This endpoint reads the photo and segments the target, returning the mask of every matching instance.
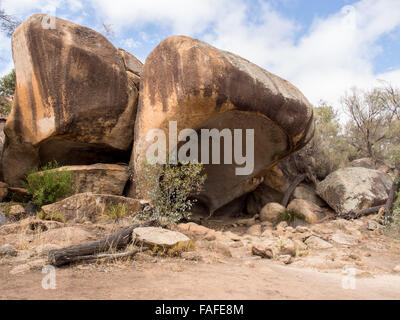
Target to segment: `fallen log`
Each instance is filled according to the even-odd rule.
[[[285,207],[287,207],[289,200],[297,186],[302,182],[304,181],[307,176],[306,174],[303,174],[299,176],[295,178],[295,179],[289,187],[285,193],[285,194],[281,202],[281,205]]]
[[[101,259],[105,261],[123,258],[126,257],[130,257],[136,255],[137,253],[146,251],[151,249],[144,247],[143,247],[138,249],[127,252],[111,254],[105,254],[91,255],[83,256],[71,257],[70,262],[71,263],[83,261],[95,261]]]
[[[361,210],[356,212],[352,211],[343,214],[339,214],[338,216],[347,220],[352,220],[360,218],[360,217],[369,215],[373,214],[378,213],[380,209],[384,207],[382,204],[381,206],[377,206]]]
[[[154,220],[144,223],[135,225],[121,229],[101,239],[94,241],[77,245],[70,246],[66,248],[49,251],[48,259],[51,264],[57,267],[74,262],[77,257],[91,256],[98,253],[108,251],[112,249],[118,250],[124,248],[132,242],[132,233],[135,228],[142,227],[151,226],[155,224]]]

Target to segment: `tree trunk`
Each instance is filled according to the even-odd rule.
[[[303,175],[298,176],[289,187],[285,193],[285,194],[281,202],[281,205],[285,207],[287,207],[289,200],[297,186],[305,179],[307,175],[305,174],[301,174]]]
[[[132,242],[132,233],[134,229],[140,227],[144,227],[154,225],[154,221],[150,221],[142,224],[137,224],[130,227],[124,228],[117,231],[101,239],[94,241],[78,245],[74,245],[66,248],[55,250],[50,251],[48,257],[50,263],[56,267],[68,264],[74,262],[77,257],[90,256],[102,252],[108,251],[111,249],[116,249],[116,250],[124,248],[130,243]]]

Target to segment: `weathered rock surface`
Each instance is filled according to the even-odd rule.
[[[75,193],[82,193],[91,192],[97,194],[122,195],[126,184],[130,175],[127,166],[112,164],[93,164],[95,165],[79,166],[68,166],[52,169],[57,171],[64,170],[73,173],[74,181]]]
[[[142,62],[133,55],[123,49],[119,48],[119,51],[121,55],[122,55],[126,70],[131,72],[137,75],[138,76],[140,76],[143,66]]]
[[[55,159],[62,165],[74,164],[79,165],[98,163],[107,163],[128,162],[133,138],[133,129],[137,110],[138,90],[134,82],[137,76],[131,78],[126,70],[121,53],[103,36],[92,30],[61,19],[56,19],[56,29],[43,28],[42,21],[47,15],[35,14],[17,28],[12,37],[13,56],[17,80],[14,104],[5,127],[6,142],[3,157],[3,169],[5,182],[13,186],[20,186],[24,176],[28,171]]]
[[[339,214],[344,214],[351,211],[356,211],[384,204],[388,200],[388,195],[392,186],[392,181],[390,176],[380,171],[358,167],[351,167],[338,170],[332,173],[323,181],[317,185],[317,194],[322,198]]]
[[[121,207],[123,204],[126,208],[126,215],[131,216],[136,214],[140,210],[141,206],[140,200],[112,195],[85,193],[80,193],[72,196],[56,203],[48,205],[42,207],[42,210],[45,214],[50,216],[57,213],[62,215],[63,218],[67,221],[75,219],[94,221],[98,219],[114,206],[120,205]]]
[[[4,198],[8,195],[8,185],[6,183],[2,182],[0,182],[0,202],[2,202]],[[0,154],[1,156],[1,152]]]
[[[287,208],[288,208],[288,210],[294,211],[297,215],[303,218],[308,223],[312,224],[316,223],[321,220],[324,216],[324,212],[320,207],[313,203],[309,201],[300,199],[296,199],[292,201],[291,201]]]
[[[17,254],[17,250],[10,244],[7,244],[0,246],[0,257],[7,256],[16,256]]]
[[[330,243],[320,238],[315,236],[312,236],[305,240],[305,243],[309,248],[319,250],[324,249],[328,249],[333,247]]]
[[[277,203],[271,202],[273,203],[268,203],[268,204],[264,206],[260,213],[260,220],[262,221],[266,221],[275,222],[281,212],[285,211],[286,208],[278,203]]]
[[[137,228],[132,231],[137,240],[145,245],[156,246],[162,247],[169,248],[177,246],[184,248],[189,246],[191,241],[188,237],[181,233],[161,228],[153,227],[144,227],[140,228]]]
[[[207,208],[210,213],[237,198],[256,189],[267,169],[280,160],[303,147],[312,137],[314,129],[312,108],[306,98],[290,83],[231,53],[219,50],[203,42],[183,36],[173,36],[161,42],[148,57],[141,73],[141,92],[135,130],[135,142],[131,162],[139,182],[139,191],[145,187],[140,184],[141,177],[145,174],[142,170],[148,148],[153,142],[145,141],[148,131],[155,128],[163,130],[168,137],[169,121],[177,121],[178,132],[186,127],[196,130],[205,129],[254,129],[254,147],[255,153],[254,172],[244,175],[236,175],[236,164],[205,165],[205,171],[208,177],[204,190],[198,198]]]
[[[293,194],[292,198],[295,199],[305,200],[314,204],[320,207],[323,207],[327,205],[317,194],[315,189],[308,185],[304,184],[300,184],[295,190]]]
[[[20,205],[14,205],[10,207],[8,211],[8,218],[14,221],[17,221],[22,219],[25,215],[25,208]]]

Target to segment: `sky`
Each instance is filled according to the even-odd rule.
[[[107,36],[114,45],[128,50],[143,62],[160,41],[172,35],[185,35],[205,41],[220,49],[230,51],[243,57],[271,72],[291,82],[300,89],[312,104],[316,105],[322,100],[340,109],[340,98],[353,87],[369,89],[386,81],[400,88],[400,0],[247,0],[62,0],[1,0],[0,8],[24,21],[33,13],[47,13],[85,26],[105,34],[103,23],[112,29],[112,35]],[[11,40],[4,35],[0,35],[0,76],[13,68],[11,56]]]

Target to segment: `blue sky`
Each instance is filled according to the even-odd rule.
[[[387,81],[400,88],[400,4],[400,0],[263,0],[171,0],[167,1],[155,0],[2,0],[0,6],[9,13],[17,15],[22,20],[37,12],[49,13],[94,29],[104,34],[103,23],[111,27],[114,35],[108,39],[117,47],[121,47],[131,52],[144,62],[146,57],[159,42],[170,35],[182,34],[200,39],[222,49],[234,52],[295,84],[314,105],[322,99],[340,108],[340,97],[352,87],[369,88],[379,84],[378,79]],[[0,75],[12,68],[10,39],[0,35]]]

